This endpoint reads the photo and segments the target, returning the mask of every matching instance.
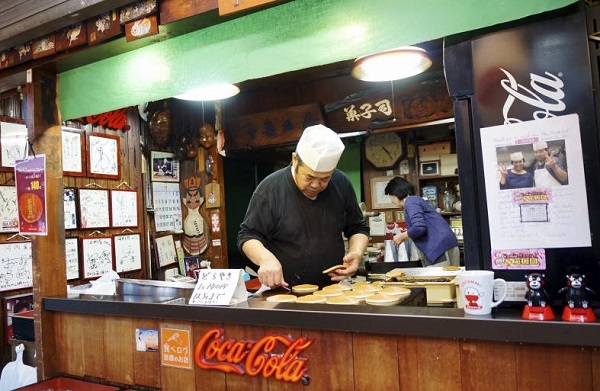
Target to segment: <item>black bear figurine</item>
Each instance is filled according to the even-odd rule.
[[[587,292],[594,294],[596,293],[585,285],[585,275],[577,273],[571,273],[566,275],[567,281],[567,286],[560,289],[558,294],[565,294],[565,299],[566,305],[561,318],[566,321],[583,322],[592,322],[596,320],[595,314],[590,307],[590,303],[587,297]]]
[[[526,285],[528,289],[525,295],[525,298],[527,302],[522,314],[522,318],[536,320],[550,320],[554,319],[554,314],[548,303],[549,303],[548,294],[544,288],[545,280],[545,275],[540,273],[530,273],[525,275],[526,281]]]

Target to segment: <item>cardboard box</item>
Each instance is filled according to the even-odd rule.
[[[119,388],[69,378],[63,377],[58,377],[50,379],[17,389],[17,391],[64,391],[68,390],[73,391],[119,391]]]
[[[444,142],[440,142],[423,145],[418,146],[418,156],[437,155],[446,155],[451,153],[451,141],[446,141]]]

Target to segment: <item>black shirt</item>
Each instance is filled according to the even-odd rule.
[[[358,204],[354,190],[347,176],[339,170],[335,170],[326,189],[319,194],[315,200],[311,200],[302,194],[295,183],[289,166],[271,174],[260,183],[251,198],[245,218],[241,224],[238,236],[238,247],[241,252],[242,244],[251,239],[257,239],[278,258],[282,266],[285,281],[291,285],[310,283],[322,286],[331,284],[330,276],[322,274],[322,270],[334,265],[342,263],[345,252],[342,232],[347,239],[358,232],[369,236],[369,230]]]

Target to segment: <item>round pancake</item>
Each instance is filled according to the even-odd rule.
[[[332,297],[327,298],[326,304],[330,304],[347,305],[352,305],[359,304],[359,300],[354,298],[349,297],[342,295],[338,296]]]
[[[322,297],[331,297],[343,295],[341,290],[336,290],[330,289],[328,290],[319,290],[312,293],[314,295]]]
[[[288,302],[295,302],[297,298],[293,295],[287,294],[278,294],[268,297],[267,297],[266,301],[273,302],[277,302],[281,303]]]
[[[316,285],[312,284],[302,284],[298,285],[292,286],[292,291],[296,293],[311,293],[319,289],[320,288]]]
[[[411,292],[410,289],[398,286],[389,286],[384,288],[379,292],[382,294],[394,295],[399,296],[403,296],[410,295]]]
[[[322,288],[323,290],[327,290],[344,291],[348,291],[352,289],[353,288],[349,285],[341,284],[336,283],[336,284],[329,285]]]
[[[325,303],[327,299],[326,297],[322,296],[316,296],[311,294],[299,297],[296,299],[296,303],[309,303],[314,304]]]
[[[380,294],[376,294],[365,298],[365,302],[368,304],[373,305],[386,306],[390,306],[398,304],[400,300],[399,296],[386,295]]]

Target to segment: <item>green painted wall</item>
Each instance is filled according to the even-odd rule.
[[[501,1],[475,0],[448,1],[444,0],[380,0],[376,1],[354,0],[296,0],[135,50],[61,73],[59,81],[59,103],[63,120],[75,118],[171,97],[194,87],[222,82],[234,83],[344,60],[395,47],[423,42],[519,19],[572,4],[578,0],[505,0]]]

